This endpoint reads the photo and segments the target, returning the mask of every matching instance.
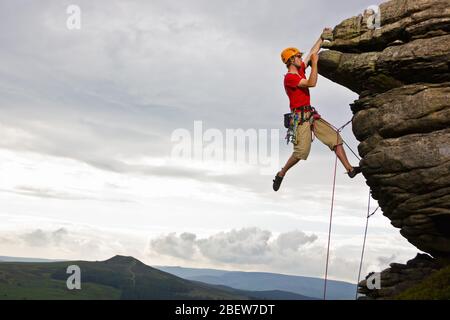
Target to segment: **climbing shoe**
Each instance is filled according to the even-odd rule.
[[[280,187],[281,183],[283,179],[283,177],[278,176],[278,172],[273,181],[273,189],[274,191],[278,191]]]
[[[352,167],[352,170],[348,172],[347,173],[350,178],[354,178],[358,173],[361,173],[361,169],[358,165],[357,167]]]

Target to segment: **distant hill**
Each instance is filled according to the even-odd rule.
[[[190,281],[148,266],[133,257],[116,256],[108,260],[92,262],[85,261],[33,262],[25,258],[27,262],[0,262],[0,299],[87,299],[91,300],[110,299],[167,299],[171,300],[186,299],[291,299],[297,300],[312,299],[305,296],[293,293],[271,290],[254,292],[249,290],[239,290],[219,285],[212,285],[196,281]],[[81,270],[81,290],[68,290],[66,286],[66,280],[69,276],[66,272],[68,265],[78,265]]]
[[[260,272],[249,272],[231,271],[212,269],[188,268],[164,266],[153,266],[156,268],[180,277],[185,279],[204,282],[209,284],[222,285],[238,289],[256,291],[277,290],[294,293],[319,299],[323,299],[323,289],[324,283],[323,279],[310,277],[297,276]],[[352,284],[347,282],[328,280],[327,289],[327,298],[339,300],[354,299],[356,290],[356,284]]]

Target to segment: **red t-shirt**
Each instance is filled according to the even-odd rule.
[[[289,73],[285,74],[284,83],[285,90],[289,98],[290,102],[290,106],[291,110],[297,107],[310,105],[310,94],[308,88],[302,88],[298,87],[300,80],[306,78],[305,73],[306,68],[304,62],[302,62],[301,66],[298,71],[298,74]]]

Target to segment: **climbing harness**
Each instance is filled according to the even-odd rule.
[[[288,130],[285,138],[288,145],[291,141],[294,145],[298,143],[297,142],[296,132],[299,125],[301,125],[305,122],[309,121],[311,128],[311,134],[312,136],[311,141],[315,140],[313,139],[314,130],[314,121],[320,119],[321,117],[314,107],[309,105],[307,106],[303,106],[292,109],[291,113],[284,114],[284,125]],[[305,118],[305,112],[310,112],[309,118]]]
[[[326,300],[327,286],[328,271],[330,250],[331,239],[332,223],[334,204],[335,194],[336,174],[337,168],[337,160],[338,158],[336,153],[334,166],[334,170],[332,191],[331,204],[328,234],[327,252],[326,261],[324,281],[324,286],[323,299]],[[366,242],[368,228],[368,224],[369,218],[379,209],[379,205],[371,214],[370,211],[370,204],[371,192],[369,189],[369,196],[367,213],[365,230],[359,269],[358,276],[358,283],[357,281],[355,300],[358,296],[358,284],[360,280]],[[334,127],[333,125],[322,119],[326,124],[336,130],[337,136],[337,144],[339,140],[339,134],[346,126],[352,122],[353,118],[339,128]],[[343,139],[342,140],[343,142],[356,157],[358,160],[362,160]]]

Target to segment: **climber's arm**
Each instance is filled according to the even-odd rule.
[[[322,36],[324,32],[327,32],[331,30],[330,28],[325,28],[322,33],[320,37],[315,43],[308,54],[304,62],[307,68],[311,60],[311,54],[318,54],[321,48],[321,46],[323,42],[323,36]]]
[[[303,87],[301,88],[310,87],[315,87],[317,83],[318,73],[318,69],[317,65],[318,61],[318,54],[316,53],[312,53],[310,57],[311,65],[311,71],[310,75],[308,79],[303,79],[299,82],[298,87]]]
[[[311,49],[304,61],[306,67],[308,67],[310,63],[311,59],[311,55],[315,53],[315,54],[319,54],[318,53],[321,47],[323,41],[322,38],[319,38]]]

